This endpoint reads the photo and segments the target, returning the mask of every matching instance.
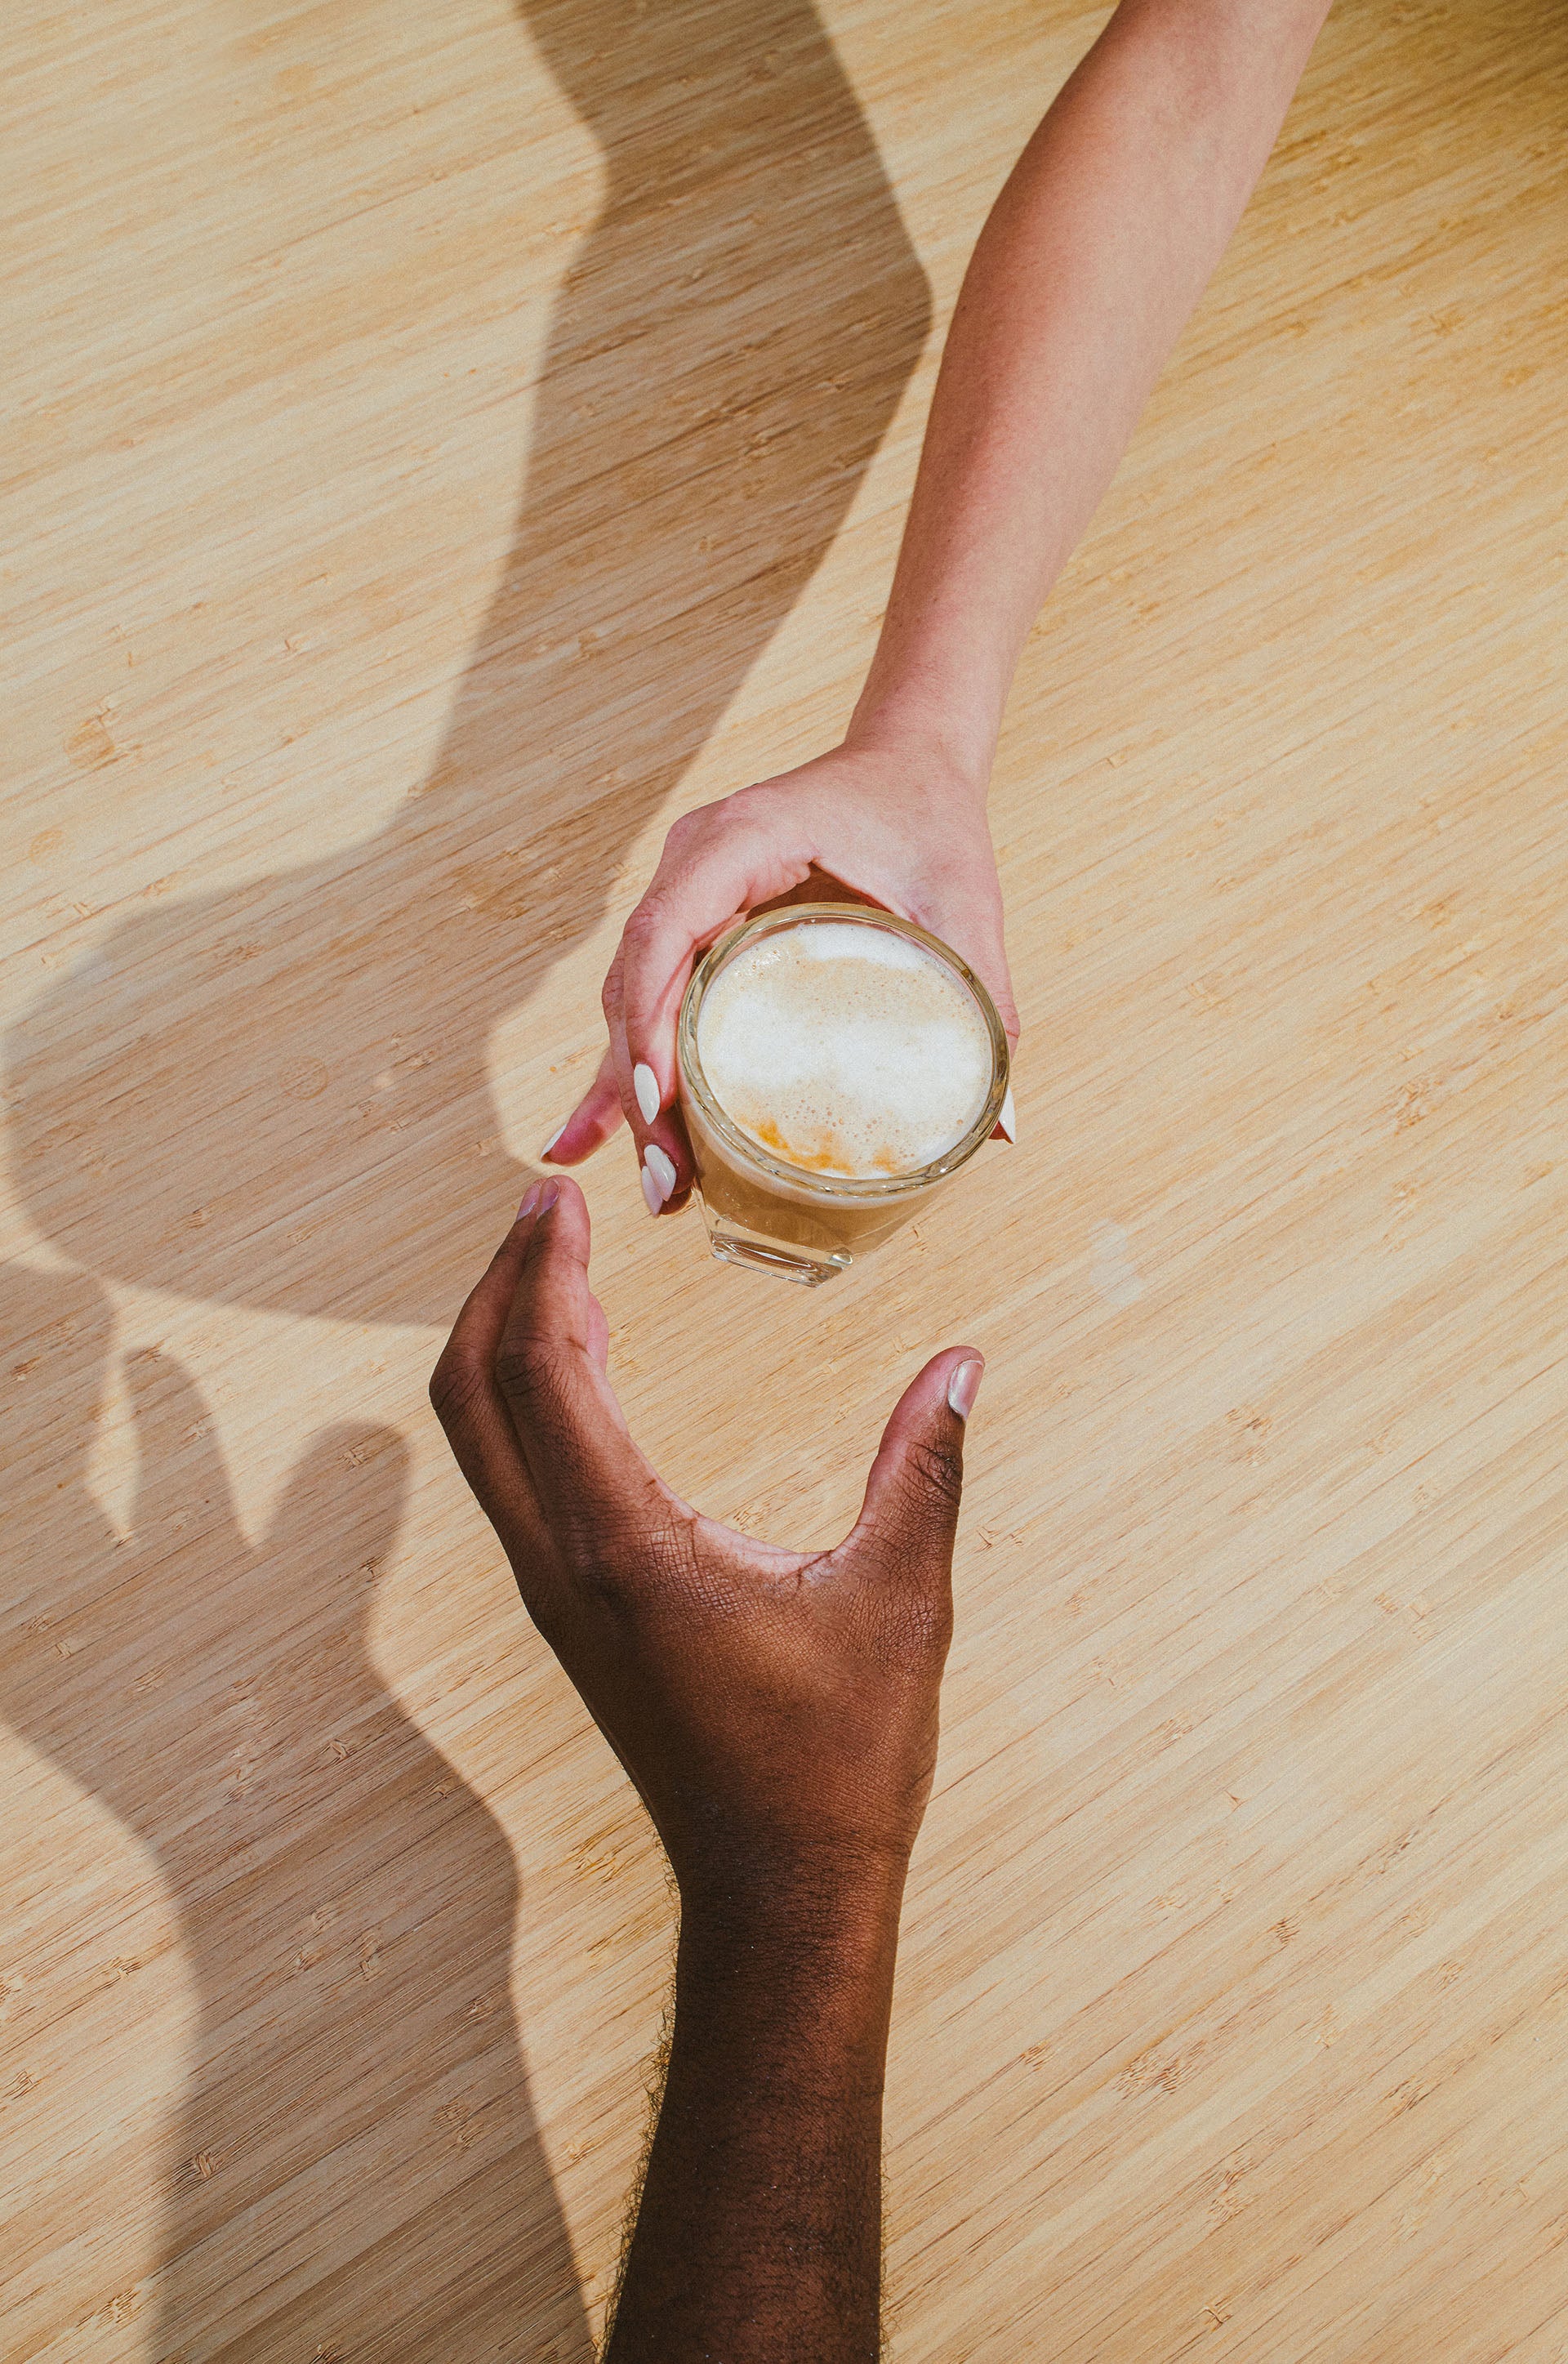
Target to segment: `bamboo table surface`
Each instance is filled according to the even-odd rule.
[[[4,949],[5,1634],[0,1706],[0,2156],[7,2201],[0,2356],[48,2364],[587,2364],[612,2274],[669,1967],[672,1906],[641,1811],[526,1618],[424,1402],[437,1344],[598,1052],[597,980],[673,813],[828,743],[871,650],[947,314],[983,213],[1036,117],[1104,18],[1062,0],[477,0],[17,6],[0,34],[12,260],[6,297]],[[941,1770],[910,1888],[889,2075],[888,2274],[896,2364],[1562,2364],[1568,2356],[1568,1719],[1563,889],[1568,17],[1541,0],[1341,0],[1250,214],[1026,654],[993,799],[1020,1005],[1019,1134],[878,1259],[810,1296],[711,1264],[696,1220],[649,1224],[623,1142],[585,1170],[616,1377],[636,1433],[681,1491],[779,1542],[825,1543],[848,1524],[884,1411],[929,1351],[962,1335],[990,1358],[972,1437]]]

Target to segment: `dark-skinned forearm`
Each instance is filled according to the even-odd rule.
[[[665,2091],[605,2364],[692,2364],[709,2356],[729,2364],[873,2364],[879,2351],[883,2091],[902,1872],[868,1877],[849,1895],[806,1884],[754,1902],[728,1901],[684,1910],[677,1965],[675,2020]]]

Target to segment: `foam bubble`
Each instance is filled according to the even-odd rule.
[[[812,1171],[862,1179],[909,1173],[942,1155],[968,1132],[982,1110],[993,1076],[988,1025],[972,993],[945,964],[906,937],[864,923],[808,921],[762,936],[734,957],[706,991],[697,1024],[698,1054],[712,1094],[740,1129],[786,1163]]]

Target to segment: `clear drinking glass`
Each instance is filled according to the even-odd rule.
[[[840,903],[794,905],[739,923],[715,943],[693,974],[684,996],[677,1028],[678,1087],[713,1255],[811,1287],[829,1279],[882,1243],[931,1199],[992,1135],[1008,1087],[1008,1046],[1002,1022],[984,985],[954,951],[917,925],[880,910]],[[984,1104],[970,1130],[938,1159],[914,1171],[891,1176],[851,1178],[807,1171],[777,1158],[735,1125],[717,1101],[705,1077],[697,1047],[698,1021],[705,994],[730,960],[766,933],[823,923],[875,927],[907,938],[941,962],[966,987],[984,1021],[992,1048],[992,1077]]]

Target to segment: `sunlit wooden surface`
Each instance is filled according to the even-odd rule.
[[[673,812],[827,742],[869,652],[944,322],[973,235],[1017,148],[1102,17],[1031,0],[459,0],[275,10],[200,0],[68,12],[21,0],[0,35],[10,249],[3,470],[5,1554],[0,1971],[1,2355],[52,2364],[587,2364],[612,2270],[670,1952],[671,1906],[639,1809],[524,1617],[424,1405],[437,1341],[597,1052],[596,981]],[[1026,658],[995,792],[1024,1037],[1017,1152],[996,1147],[932,1220],[817,1296],[709,1264],[696,1221],[651,1225],[623,1146],[587,1172],[616,1372],[636,1432],[683,1491],[779,1541],[827,1541],[850,1520],[884,1409],[933,1346],[964,1335],[990,1357],[973,1439],[943,1759],[908,1910],[888,2097],[889,2269],[898,2364],[1561,2364],[1568,2355],[1568,1763],[1564,722],[1568,17],[1539,0],[1348,0],[1325,36],[1262,192]]]

